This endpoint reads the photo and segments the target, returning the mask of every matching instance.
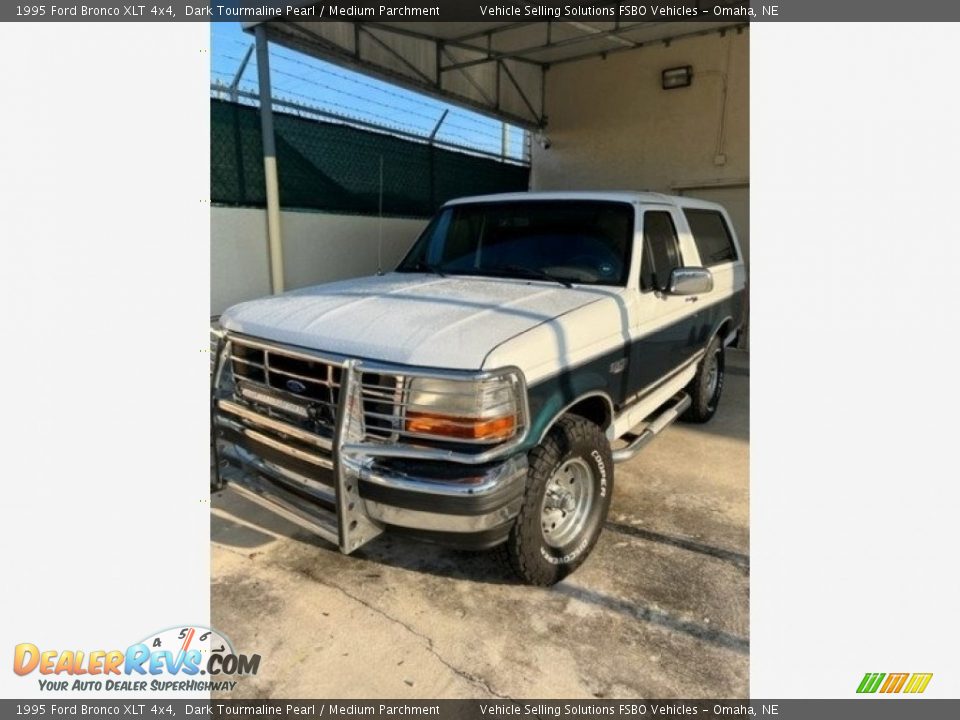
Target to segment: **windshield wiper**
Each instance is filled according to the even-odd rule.
[[[492,270],[498,273],[508,273],[516,275],[559,283],[565,287],[569,288],[573,288],[573,283],[567,279],[542,270],[516,265],[507,265],[503,266],[498,266]]]
[[[445,278],[446,274],[436,265],[419,260],[409,269],[416,271],[426,271],[430,273],[438,275],[440,277]]]

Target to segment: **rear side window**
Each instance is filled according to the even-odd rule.
[[[643,228],[644,238],[641,264],[640,287],[642,291],[656,290],[664,290],[668,284],[671,271],[682,264],[676,230],[670,213],[661,211],[649,211],[644,214]]]
[[[738,260],[731,234],[723,217],[719,212],[707,210],[687,209],[683,211],[688,222],[703,265],[709,267],[723,263]]]

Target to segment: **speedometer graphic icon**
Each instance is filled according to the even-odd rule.
[[[201,625],[185,625],[169,627],[151,634],[139,641],[149,648],[151,652],[169,652],[175,664],[178,658],[186,658],[191,651],[200,653],[200,661],[195,663],[201,668],[200,675],[206,674],[211,665],[210,660],[213,656],[229,657],[235,655],[233,646],[229,639],[215,629]]]

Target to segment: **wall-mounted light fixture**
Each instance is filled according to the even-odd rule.
[[[687,65],[673,68],[669,68],[662,71],[662,88],[666,90],[691,86],[692,78],[692,66]]]
[[[535,141],[545,150],[549,150],[552,146],[552,142],[546,134],[542,129],[538,129],[534,136]]]

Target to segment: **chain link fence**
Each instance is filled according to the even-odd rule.
[[[275,111],[274,118],[281,206],[286,209],[306,209],[348,214],[375,215],[380,212],[382,163],[382,213],[387,216],[428,217],[447,200],[468,195],[528,190],[530,170],[528,166],[439,148],[434,145],[336,123],[315,120]],[[211,201],[222,205],[262,207],[266,205],[259,110],[248,105],[211,99]]]

